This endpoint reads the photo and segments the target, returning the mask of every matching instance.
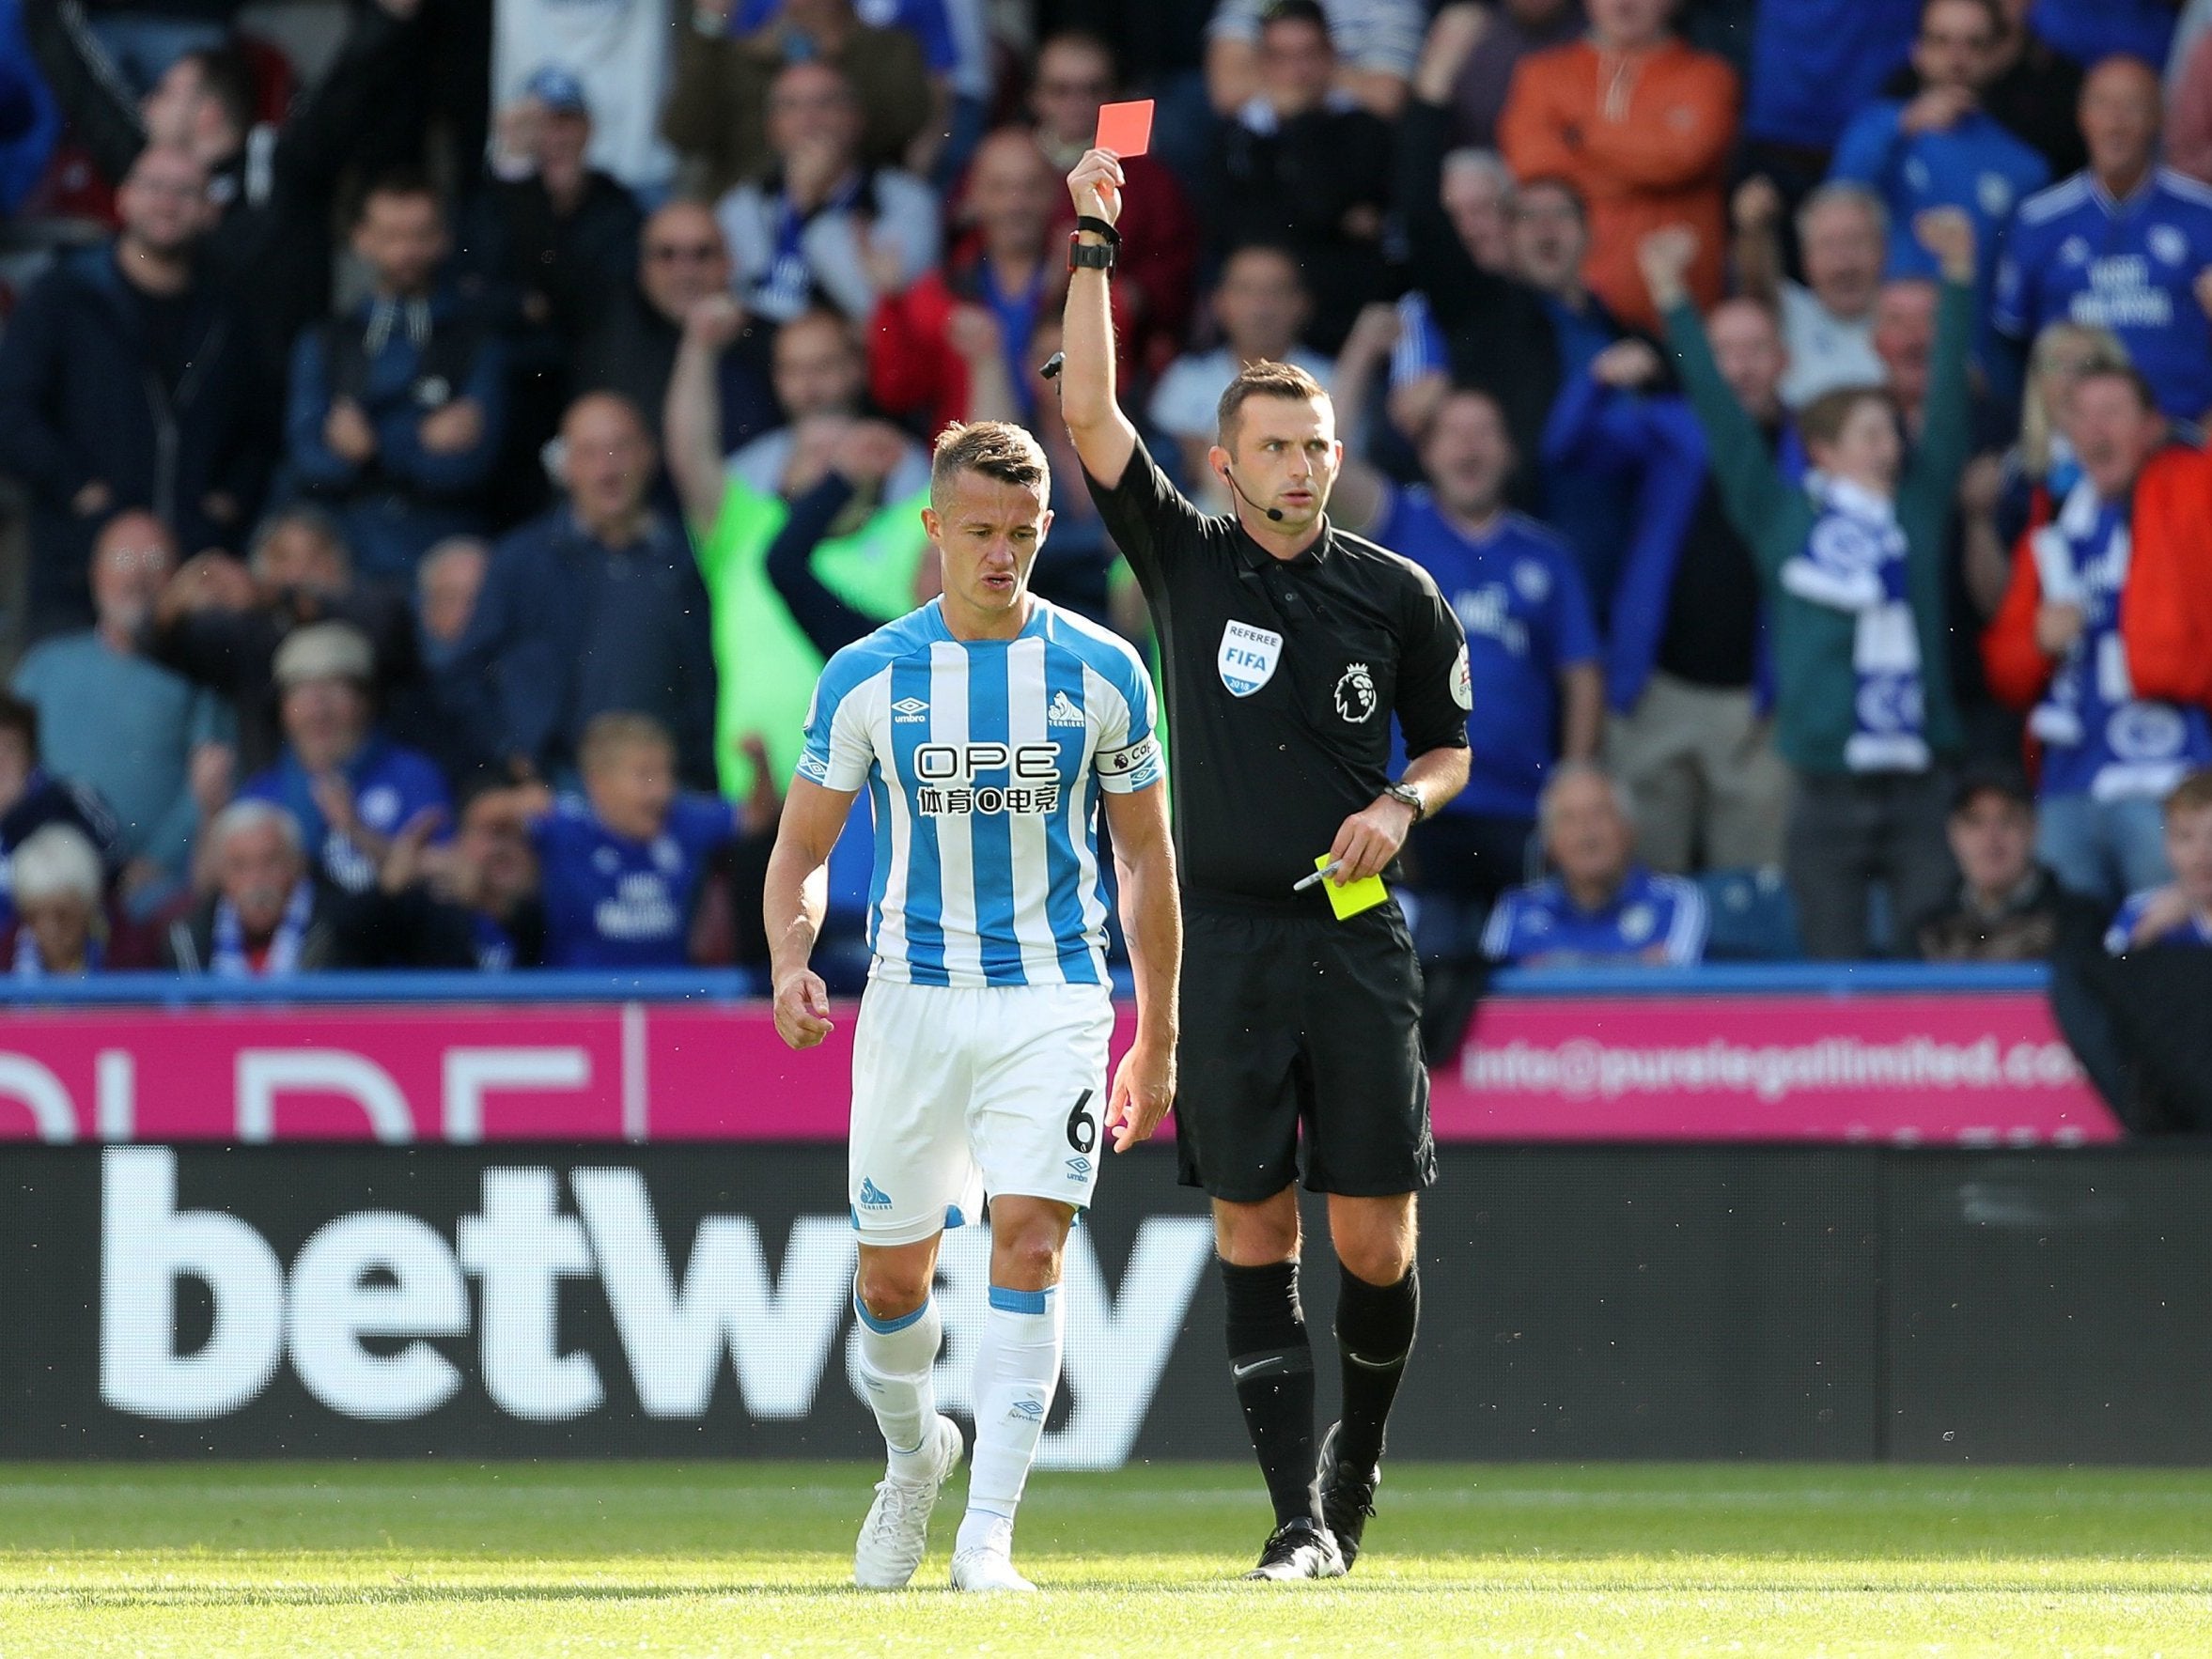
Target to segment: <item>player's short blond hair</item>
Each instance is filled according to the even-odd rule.
[[[1041,499],[1050,500],[1050,472],[1046,455],[1035,436],[1017,424],[996,421],[951,422],[938,435],[933,451],[930,486],[931,504],[942,513],[957,474],[971,471],[1004,483],[1035,489]]]

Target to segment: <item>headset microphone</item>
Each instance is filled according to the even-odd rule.
[[[1261,512],[1271,521],[1282,522],[1285,516],[1281,509],[1271,506],[1263,507],[1247,495],[1237,483],[1230,469],[1224,466],[1220,473],[1235,493],[1255,511]]]

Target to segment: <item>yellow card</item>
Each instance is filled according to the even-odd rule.
[[[1383,904],[1389,897],[1388,889],[1379,875],[1370,876],[1340,887],[1333,877],[1325,877],[1320,884],[1337,920],[1345,920]],[[1325,869],[1331,861],[1326,854],[1315,861],[1316,869]]]

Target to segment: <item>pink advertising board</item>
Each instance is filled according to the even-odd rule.
[[[79,1013],[20,1008],[0,1015],[0,1140],[674,1140],[840,1139],[845,1131],[852,1007],[822,1048],[796,1055],[782,1046],[764,1004],[610,1004],[127,1009]],[[1436,1075],[1432,1109],[1443,1140],[1805,1140],[2033,1144],[2111,1140],[2119,1132],[2032,993],[1499,999],[1486,1005],[1460,1062]]]
[[[1436,1077],[1431,1107],[1440,1140],[1796,1140],[1991,1144],[2087,1143],[2119,1139],[2121,1129],[2070,1053],[2039,994],[2003,993],[1494,999],[1484,1005],[1456,1067]]]

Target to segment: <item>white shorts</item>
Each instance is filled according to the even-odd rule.
[[[1086,1208],[1095,1187],[1107,1103],[1106,1063],[1114,1011],[1106,986],[1055,985],[961,988],[872,981],[865,993],[855,1033],[848,1191],[855,1228],[865,1245],[894,1246],[918,1242],[979,1217],[985,1196],[1032,1196]]]

